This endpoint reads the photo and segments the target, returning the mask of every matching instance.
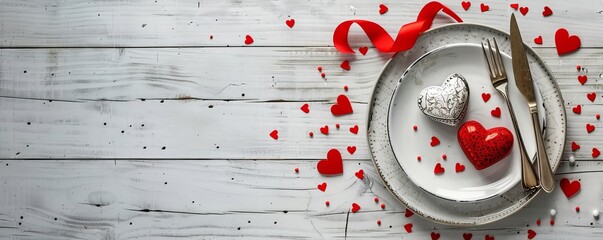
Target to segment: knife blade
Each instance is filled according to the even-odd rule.
[[[515,16],[512,13],[510,25],[510,36],[513,70],[516,86],[524,97],[528,105],[531,116],[535,134],[537,147],[536,161],[538,166],[538,170],[541,188],[546,192],[549,193],[553,190],[554,185],[553,174],[551,170],[542,135],[535,96],[532,76],[530,70],[526,52]]]

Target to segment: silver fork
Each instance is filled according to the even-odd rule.
[[[529,158],[522,139],[514,112],[511,103],[508,98],[508,80],[506,72],[498,46],[495,39],[493,38],[494,47],[491,46],[489,39],[482,43],[482,47],[486,61],[488,70],[492,84],[503,97],[506,103],[510,113],[520,151],[522,171],[522,184],[524,189],[528,190],[540,187],[536,175]]]

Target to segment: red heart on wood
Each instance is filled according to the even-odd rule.
[[[293,19],[288,19],[290,20],[286,20],[286,25],[291,28],[295,25],[295,20]]]
[[[404,225],[404,229],[405,229],[407,233],[411,233],[412,231],[413,224],[411,223],[406,224]]]
[[[485,240],[495,240],[495,238],[493,236],[487,235],[485,236]]]
[[[380,4],[379,7],[379,12],[381,15],[386,13],[388,11],[388,7],[386,5],[382,4]]]
[[[539,36],[535,38],[534,39],[535,44],[541,45],[543,42],[542,36]]]
[[[431,239],[434,240],[438,240],[440,238],[440,234],[438,233],[432,232],[431,235]]]
[[[359,52],[363,55],[367,55],[366,54],[368,50],[368,47],[364,46],[363,46],[359,48]]]
[[[586,124],[586,129],[587,133],[590,133],[594,131],[595,130],[595,126],[591,124]]]
[[[529,10],[529,8],[527,7],[520,7],[519,10],[521,14],[525,16],[528,12]]]
[[[324,182],[320,184],[319,183],[317,187],[320,191],[325,192],[327,187],[327,183],[325,182]]]
[[[481,12],[484,12],[489,10],[489,6],[483,3],[482,2],[480,6]]]
[[[269,135],[275,140],[279,139],[278,138],[278,130],[273,130]]]
[[[330,149],[327,154],[327,159],[320,160],[317,165],[317,169],[319,173],[327,175],[343,174],[343,165],[342,158],[340,152],[336,149]]]
[[[592,151],[591,156],[594,158],[598,158],[596,157],[600,156],[601,153],[597,148],[593,148]]]
[[[434,174],[439,175],[444,173],[445,171],[445,170],[441,165],[440,163],[437,163],[434,168]]]
[[[596,98],[596,93],[594,92],[589,93],[587,94],[587,98],[592,102],[594,102]]]
[[[545,6],[543,11],[542,14],[545,17],[552,15],[553,13],[550,7],[546,6]]]
[[[310,109],[309,108],[309,104],[305,103],[307,104],[302,105],[300,108],[300,110],[304,112],[305,113],[309,113]]]
[[[484,102],[488,102],[491,97],[491,94],[489,93],[482,93],[482,94],[481,96]]]
[[[585,84],[587,80],[587,76],[585,75],[581,75],[579,76],[578,77],[578,81],[582,84],[580,85],[584,85]]]
[[[581,114],[581,105],[578,105],[572,108],[572,110],[573,112],[577,114]]]
[[[356,146],[349,146],[348,145],[347,150],[350,154],[354,154],[356,150]]]
[[[464,10],[468,10],[471,5],[471,2],[467,1],[463,1],[461,4]]]
[[[430,145],[433,147],[438,145],[440,144],[440,140],[435,136],[432,136],[431,139]]]
[[[359,179],[363,179],[364,177],[364,171],[361,169],[355,173],[355,176]]]
[[[350,129],[349,129],[351,133],[356,134],[357,134],[359,129],[358,125],[354,125],[356,126],[350,127]]]
[[[471,240],[471,239],[473,235],[470,233],[463,233],[463,236],[464,240]]]
[[[528,232],[528,239],[533,239],[537,234],[536,232],[531,229],[529,229]]]
[[[491,115],[495,117],[500,118],[501,114],[501,109],[498,107],[494,108],[496,109],[491,110]]]
[[[336,116],[344,115],[353,113],[352,105],[351,104],[347,96],[342,94],[337,97],[337,102],[331,106],[331,113]]]
[[[574,150],[574,152],[578,150],[579,148],[580,150],[580,146],[581,145],[577,144],[575,141],[571,143],[571,148],[573,152]]]
[[[558,55],[561,55],[569,53],[575,51],[580,48],[581,42],[580,38],[578,36],[574,35],[570,36],[568,31],[564,28],[560,28],[556,31],[555,36],[555,42]]]
[[[351,68],[349,62],[349,60],[345,60],[341,63],[340,67],[345,70],[349,71]]]
[[[413,215],[414,214],[411,210],[407,209],[405,211],[405,217],[407,217],[407,218]]]
[[[460,163],[456,163],[455,168],[455,170],[457,173],[462,172],[465,170],[465,166],[464,165]]]
[[[568,199],[575,195],[579,190],[580,190],[581,186],[580,182],[576,180],[570,182],[570,180],[566,178],[564,178],[560,180],[560,186],[563,192]]]
[[[517,3],[511,3],[510,6],[512,8],[515,10],[518,10],[519,6],[519,4]]]
[[[489,129],[485,129],[478,121],[468,121],[460,127],[457,137],[461,148],[469,160],[477,170],[484,169],[494,164],[508,156],[512,149],[513,145],[513,135],[506,127],[497,127]]]
[[[352,207],[351,210],[354,214],[355,213],[361,209],[360,205],[359,205],[356,203],[352,203]]]
[[[329,133],[329,129],[328,125],[324,125],[326,126],[320,128],[320,132],[325,135],[328,135]]]
[[[246,35],[245,38],[245,44],[248,45],[254,42],[253,38],[249,35]]]

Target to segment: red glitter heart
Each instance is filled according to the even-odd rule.
[[[587,98],[592,102],[594,102],[596,98],[596,93],[594,92],[589,93],[587,94]]]
[[[363,46],[359,48],[359,52],[363,55],[367,55],[366,54],[368,50],[368,47],[364,46]]]
[[[574,150],[574,152],[578,150],[579,148],[580,150],[580,145],[578,144],[574,141],[571,143],[571,148],[573,152]]]
[[[588,124],[587,122],[586,127],[586,131],[589,133],[593,132],[595,130],[595,126],[591,124]]]
[[[406,224],[404,225],[404,229],[405,229],[407,233],[411,233],[412,231],[413,224],[411,223]]]
[[[482,93],[481,96],[484,102],[488,102],[491,97],[491,94],[489,93]]]
[[[245,38],[245,42],[243,42],[247,45],[251,44],[255,41],[253,39],[250,35],[246,35]]]
[[[349,146],[348,145],[347,150],[350,154],[354,154],[356,150],[356,146]]]
[[[337,102],[331,106],[331,113],[336,116],[344,115],[353,113],[352,105],[351,104],[347,96],[342,94],[337,97]]]
[[[537,234],[536,232],[531,229],[529,229],[528,232],[528,239],[533,239]]]
[[[546,6],[545,6],[543,11],[542,14],[545,17],[552,15],[553,13],[550,7]]]
[[[342,158],[340,152],[336,149],[332,149],[328,151],[327,155],[327,159],[320,160],[317,165],[317,169],[319,173],[328,175],[332,175],[339,174],[343,173],[343,165]]]
[[[434,174],[439,175],[444,173],[445,171],[445,170],[441,165],[440,163],[437,163],[434,168]]]
[[[279,139],[278,138],[278,130],[273,130],[269,135],[275,140]]]
[[[320,184],[319,183],[317,187],[320,191],[325,192],[327,187],[327,183],[325,182],[324,182]]]
[[[568,31],[564,28],[560,28],[556,31],[555,36],[555,42],[558,55],[561,55],[569,53],[575,51],[579,48],[580,48],[581,42],[580,38],[578,36],[574,35],[570,36]]]
[[[513,135],[506,127],[497,127],[486,130],[478,121],[468,121],[459,128],[458,135],[458,140],[461,148],[469,160],[477,170],[484,169],[494,164],[508,156],[512,149],[513,145]]]
[[[288,19],[290,20],[286,20],[286,25],[291,28],[293,28],[293,27],[295,24],[295,20],[293,19]]]
[[[455,170],[457,173],[462,172],[465,170],[465,166],[464,165],[460,163],[456,163],[455,168]]]
[[[324,125],[326,126],[320,128],[320,132],[325,135],[328,135],[329,133],[329,129],[328,125]]]
[[[471,239],[473,235],[470,233],[463,233],[463,236],[464,240],[471,240]]]
[[[358,125],[354,125],[356,126],[350,127],[349,131],[354,134],[357,134],[359,129]]]
[[[592,151],[591,156],[594,158],[598,158],[596,157],[600,156],[601,153],[600,152],[597,148],[593,148]]]
[[[521,14],[525,16],[528,12],[529,10],[529,8],[527,7],[520,7],[519,10]]]
[[[582,84],[580,85],[584,85],[585,84],[587,80],[587,76],[585,75],[581,75],[579,76],[578,77],[578,81]]]
[[[495,117],[500,118],[501,114],[501,109],[498,107],[494,108],[496,109],[491,110],[491,115]]]
[[[381,15],[386,13],[388,11],[388,7],[384,4],[380,4],[379,7],[379,12]]]
[[[560,186],[563,192],[568,199],[575,195],[579,190],[580,190],[581,186],[580,182],[576,180],[570,182],[570,180],[566,178],[564,178],[560,180]]]
[[[345,70],[349,71],[351,68],[349,62],[349,60],[345,60],[341,63],[340,67]]]
[[[434,240],[438,240],[440,238],[440,234],[439,233],[431,232],[431,239]]]
[[[305,113],[309,113],[310,109],[309,108],[309,104],[305,103],[307,104],[302,105],[300,108],[300,110],[304,112]]]
[[[544,42],[543,41],[542,36],[537,36],[539,37],[534,38],[534,43],[540,45]]]
[[[405,217],[407,217],[407,218],[415,214],[411,211],[412,210],[406,209],[405,212]]]
[[[361,208],[360,205],[359,205],[356,203],[352,203],[352,206],[351,211],[354,213],[358,212]]]
[[[364,171],[361,169],[355,173],[355,176],[359,179],[364,179]]]
[[[481,12],[485,12],[489,10],[489,6],[483,3],[482,2],[480,6]]]
[[[517,3],[511,3],[510,6],[512,8],[515,10],[518,10],[519,6],[519,4]]]
[[[467,1],[463,1],[461,4],[463,8],[465,11],[468,10],[471,5],[471,2]]]
[[[581,105],[578,105],[572,108],[572,110],[573,112],[577,114],[581,114]]]
[[[430,145],[433,147],[438,145],[440,144],[440,140],[435,136],[432,136],[431,139]]]

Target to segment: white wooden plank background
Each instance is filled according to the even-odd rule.
[[[378,15],[379,1],[146,1],[0,0],[0,237],[8,239],[164,239],[183,238],[206,239],[287,239],[390,238],[428,239],[431,231],[442,233],[442,239],[459,239],[468,231],[481,240],[487,233],[499,239],[525,239],[529,228],[538,232],[536,239],[595,239],[603,233],[600,223],[589,214],[594,209],[603,209],[602,162],[589,156],[591,147],[603,148],[600,123],[594,114],[603,114],[600,97],[592,104],[584,95],[593,91],[602,97],[603,54],[600,29],[603,24],[603,2],[582,0],[569,2],[517,1],[531,9],[527,15],[518,17],[525,41],[534,46],[530,39],[541,34],[545,43],[536,49],[555,74],[567,105],[568,125],[565,159],[555,179],[581,179],[582,191],[568,201],[558,188],[552,195],[542,195],[521,212],[494,224],[472,228],[454,228],[428,222],[417,216],[404,218],[404,209],[383,186],[370,161],[364,131],[368,100],[375,80],[388,57],[371,48],[366,56],[342,55],[330,47],[333,28],[344,19],[359,18],[377,21],[394,34],[401,24],[412,21],[425,1],[384,1],[390,12]],[[508,29],[509,1],[486,1],[491,11],[482,14],[475,0],[468,12],[462,9],[458,0],[445,2],[466,21]],[[343,176],[325,179],[316,172],[315,165],[331,147],[341,149],[346,168]],[[582,49],[571,55],[558,57],[553,46],[554,31],[561,26],[582,38]],[[347,94],[353,102],[355,114],[334,119],[328,109],[345,85],[350,86]],[[346,218],[351,202],[360,202],[363,210]],[[548,211],[553,207],[558,213],[554,227],[548,224]],[[544,19],[540,13],[544,4],[552,7],[554,15]],[[344,59],[351,60],[352,71],[347,72],[338,67]],[[355,46],[370,45],[364,36],[354,36]],[[359,169],[366,171],[366,181],[357,180],[353,173]],[[577,82],[577,75],[585,74],[590,78],[584,87]],[[331,127],[329,137],[319,133],[319,128],[327,123]],[[255,37],[252,45],[242,47],[245,34]],[[315,185],[327,181],[329,189],[324,193],[317,190]],[[599,129],[587,135],[584,124],[592,123]],[[414,224],[413,233],[407,235],[402,226],[410,222]],[[582,148],[573,154],[568,146],[575,140]],[[376,195],[387,207],[383,211],[372,201]],[[305,115],[298,107],[308,102],[312,111]],[[290,30],[283,21],[293,17],[297,24]],[[279,141],[268,137],[269,131],[279,129]],[[580,116],[570,111],[577,103],[583,105]],[[324,67],[328,80],[321,79],[316,66]],[[350,144],[359,148],[353,156],[344,150]],[[347,129],[357,123],[361,130],[356,136]],[[566,158],[575,154],[577,165],[571,167]],[[575,71],[578,64],[588,69],[588,74]],[[307,136],[308,130],[315,133],[314,139]],[[581,206],[581,213],[574,212],[575,206]],[[544,224],[534,226],[539,217]],[[445,17],[436,23],[449,22]]]

